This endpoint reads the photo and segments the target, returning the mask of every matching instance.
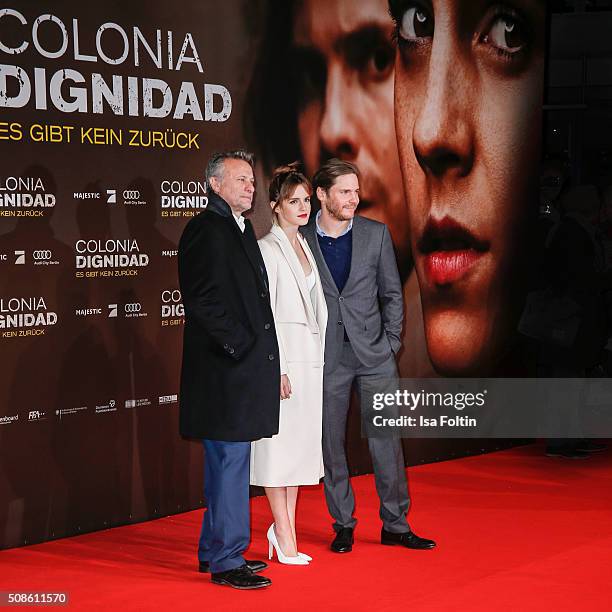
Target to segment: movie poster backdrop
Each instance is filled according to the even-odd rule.
[[[420,292],[421,271],[411,254],[418,240],[409,230],[420,225],[424,207],[410,209],[410,199],[432,191],[416,175],[428,143],[424,131],[415,157],[413,129],[423,112],[435,113],[436,99],[428,100],[426,68],[410,55],[411,36],[432,42],[435,16],[391,1],[394,23],[386,0],[275,2],[232,0],[81,3],[75,0],[22,2],[3,2],[0,18],[0,547],[17,546],[194,509],[202,505],[202,445],[178,437],[178,416],[183,310],[177,278],[177,244],[185,224],[207,206],[204,166],[212,151],[249,147],[258,155],[256,204],[251,216],[259,237],[270,228],[266,181],[273,165],[300,159],[310,175],[321,160],[333,155],[352,159],[362,170],[362,214],[390,225],[404,286],[407,325],[399,363],[404,378],[462,373],[454,355],[438,342],[439,328],[426,337],[420,300],[435,308],[426,314],[436,325],[435,295]],[[513,240],[520,239],[526,207],[512,217],[510,245],[485,292],[511,286],[517,295],[499,294],[486,312],[468,308],[463,323],[484,319],[489,335],[477,339],[491,348],[468,364],[469,373],[489,374],[483,364],[507,363],[520,287],[507,263]],[[524,101],[482,121],[516,126],[515,117],[527,117],[531,153],[538,150],[542,65],[533,62]],[[409,464],[499,448],[505,441],[413,440],[405,448]],[[486,73],[501,75],[489,88],[508,94],[525,69],[501,63],[483,43],[475,62],[487,62]],[[349,423],[348,450],[352,474],[372,469],[354,414]],[[510,22],[493,16],[484,36],[511,47],[523,44]],[[505,184],[519,175],[506,165],[482,187],[498,197]],[[530,169],[522,166],[521,192],[502,201],[529,204]],[[527,136],[509,127],[500,134],[518,150]],[[496,169],[495,160],[474,158],[474,169]],[[461,2],[439,2],[432,5],[455,13]],[[457,134],[447,125],[436,137],[453,139]],[[449,329],[456,342],[464,342],[456,329]],[[472,114],[487,106],[473,104]],[[470,194],[479,193],[475,179]]]

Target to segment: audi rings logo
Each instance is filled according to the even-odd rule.
[[[43,249],[33,250],[32,256],[33,264],[36,266],[50,266],[59,264],[58,260],[53,258],[53,253],[51,250]],[[22,263],[25,263],[25,255],[24,260]]]
[[[125,190],[123,193],[123,198],[126,200],[136,200],[140,199],[140,192],[136,190]]]
[[[147,317],[148,313],[142,311],[142,306],[140,302],[136,303],[128,303],[123,305],[124,312],[126,318],[138,318]]]
[[[50,260],[52,256],[52,252],[49,250],[37,250],[33,252],[33,259],[36,261],[46,261]]]
[[[142,307],[140,303],[127,303],[129,304],[125,304],[124,309],[125,313],[140,313],[142,309]]]
[[[182,299],[180,290],[177,289],[173,290],[164,290],[161,295],[162,303],[180,303]]]

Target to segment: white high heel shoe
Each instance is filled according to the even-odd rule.
[[[267,537],[269,544],[269,559],[272,559],[274,550],[275,550],[278,558],[278,561],[283,564],[298,565],[307,565],[309,564],[308,560],[300,556],[286,556],[281,549],[278,543],[274,529],[274,522],[268,530]]]

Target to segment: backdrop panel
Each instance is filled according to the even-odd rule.
[[[309,78],[321,76],[306,67],[296,50],[313,51],[307,44],[293,44],[308,16],[296,14],[294,3],[233,0],[82,3],[76,0],[23,2],[16,0],[0,7],[0,355],[0,547],[11,547],[188,510],[203,504],[201,445],[181,440],[178,434],[178,389],[183,313],[176,271],[177,242],[186,223],[207,205],[203,168],[212,151],[249,146],[259,155],[257,204],[251,217],[260,236],[268,230],[271,216],[265,198],[267,177],[274,164],[303,159],[309,174],[323,157],[349,151],[341,122],[338,142],[322,141],[324,118],[308,125],[303,112],[317,95]],[[409,226],[394,129],[392,24],[386,1],[365,0],[352,3],[378,23],[354,78],[370,78],[379,98],[371,127],[379,144],[355,160],[364,170],[364,214],[390,223],[404,281],[408,327],[399,366],[404,377],[434,374],[426,348],[418,283],[410,255]],[[406,447],[409,463],[440,459],[500,447],[506,442],[411,441]],[[353,474],[371,469],[366,446],[352,417],[348,448]],[[347,91],[347,98],[326,101],[341,118],[347,100],[366,109],[369,101]],[[334,2],[312,3],[322,16]],[[365,151],[365,136],[356,136]]]

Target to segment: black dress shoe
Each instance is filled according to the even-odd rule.
[[[256,589],[266,587],[272,584],[270,579],[263,576],[254,575],[245,563],[244,566],[224,572],[211,574],[211,581],[216,584],[225,585],[230,586],[237,589],[244,590]]]
[[[433,548],[437,545],[433,540],[422,538],[416,535],[414,532],[410,531],[402,533],[394,533],[387,531],[383,528],[381,532],[381,543],[385,545],[400,545],[407,548],[424,550]]]
[[[246,560],[246,564],[250,570],[254,573],[258,573],[266,569],[268,566],[266,562],[255,560]],[[210,564],[204,560],[199,563],[199,572],[204,573],[210,573]]]
[[[339,553],[343,553],[352,551],[352,547],[354,540],[353,534],[355,529],[351,528],[342,528],[337,532],[336,536],[332,542],[330,547],[333,552]]]

